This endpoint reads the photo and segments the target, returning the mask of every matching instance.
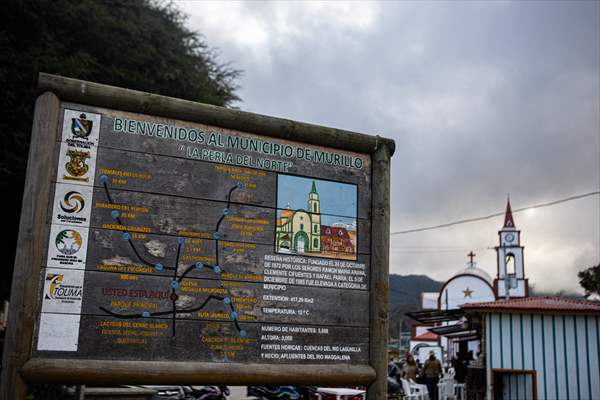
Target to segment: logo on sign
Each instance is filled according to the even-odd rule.
[[[80,233],[74,230],[70,229],[66,229],[59,232],[55,239],[55,245],[57,250],[61,253],[65,255],[72,255],[78,252],[82,246],[83,242],[82,237]]]
[[[70,214],[74,213],[78,213],[83,210],[85,204],[84,197],[79,192],[75,191],[71,191],[66,193],[60,204],[61,209],[65,212]]]
[[[83,178],[84,175],[89,171],[89,167],[86,163],[87,159],[91,158],[90,152],[88,151],[68,150],[66,154],[71,160],[65,164],[66,171],[71,175],[63,177],[68,180],[85,181],[85,182],[89,181],[89,178]]]
[[[64,275],[60,274],[46,273],[46,280],[49,284],[45,294],[45,299],[59,300],[64,301],[71,302],[76,300],[80,301],[82,297],[82,285],[70,285],[65,282]]]
[[[78,118],[72,118],[71,131],[75,138],[86,139],[88,138],[92,131],[93,121],[87,119],[86,113],[82,113]]]

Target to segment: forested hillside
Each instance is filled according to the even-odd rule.
[[[403,321],[405,325],[404,330],[408,330],[410,326],[414,321],[404,315],[407,312],[416,311],[420,309],[420,294],[423,292],[439,291],[443,283],[434,280],[424,275],[399,275],[391,274],[389,278],[390,289],[389,298],[390,324],[390,335],[395,339],[398,335],[398,330],[399,322]]]

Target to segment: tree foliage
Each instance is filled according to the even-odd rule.
[[[579,282],[582,287],[585,291],[585,296],[588,297],[592,295],[600,296],[600,264],[590,267],[578,273]]]
[[[170,3],[147,0],[2,0],[0,4],[3,21],[0,25],[0,85],[2,92],[0,99],[0,132],[2,143],[0,147],[0,189],[4,195],[4,225],[10,239],[4,243],[4,259],[6,263],[0,291],[0,298],[7,298],[11,280],[10,275],[16,242],[34,102],[37,72],[45,72],[223,106],[229,105],[236,100],[236,80],[241,72],[217,61],[215,52],[208,47],[202,36],[186,28],[184,15]]]

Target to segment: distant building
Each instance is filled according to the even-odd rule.
[[[590,400],[600,398],[600,303],[596,302],[555,297],[529,297],[523,298],[500,299],[496,301],[466,304],[461,307],[467,314],[471,327],[477,328],[481,334],[483,355],[481,359],[486,373],[488,399],[569,399]]]

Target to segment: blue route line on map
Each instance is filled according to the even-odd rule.
[[[177,314],[190,313],[201,310],[208,305],[211,300],[216,300],[228,305],[231,311],[230,316],[234,323],[241,337],[245,337],[247,334],[240,326],[238,320],[238,314],[233,303],[230,291],[222,285],[222,281],[219,282],[220,286],[228,293],[228,296],[209,295],[201,305],[195,307],[182,309],[177,309],[176,303],[179,297],[175,290],[179,288],[182,280],[193,270],[206,268],[211,269],[219,278],[224,271],[219,265],[219,241],[221,237],[219,230],[221,223],[229,213],[232,193],[237,189],[243,189],[243,184],[239,182],[229,190],[227,197],[227,205],[217,223],[215,231],[212,236],[215,241],[215,258],[218,265],[205,264],[201,262],[197,262],[187,267],[181,275],[178,275],[178,269],[179,259],[185,239],[182,236],[177,238],[178,243],[176,255],[175,267],[164,266],[160,263],[153,263],[146,260],[140,255],[132,240],[131,233],[126,229],[123,230],[123,239],[127,240],[134,253],[140,262],[155,269],[156,271],[169,270],[173,270],[173,275],[171,283],[171,293],[170,298],[172,305],[172,309],[168,311],[163,311],[151,312],[145,311],[141,313],[123,314],[113,312],[102,306],[98,308],[107,314],[120,319],[146,318],[158,316],[172,315],[172,336],[175,336],[176,330],[176,320]],[[115,204],[112,198],[107,184],[108,176],[103,175],[99,178],[103,185],[105,193],[110,204]],[[111,212],[111,217],[121,226],[126,227],[121,220],[119,211],[114,208]]]

